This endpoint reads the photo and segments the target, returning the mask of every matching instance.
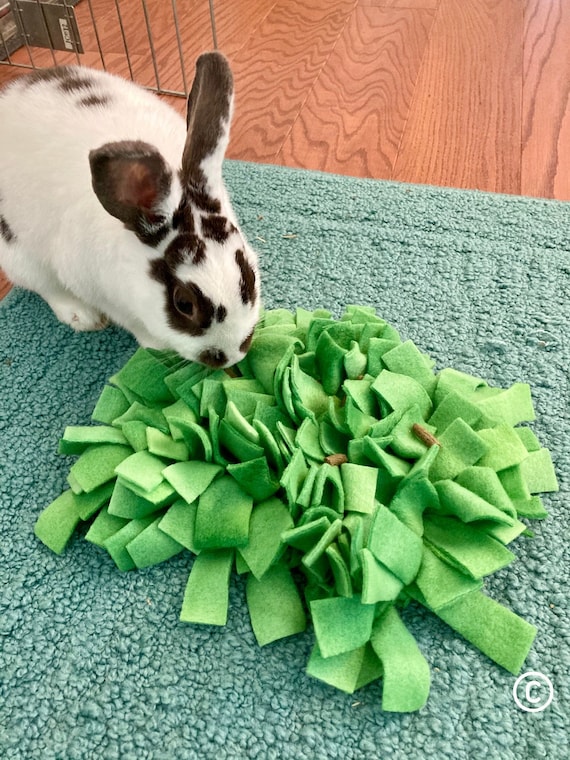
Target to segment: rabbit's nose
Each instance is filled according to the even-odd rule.
[[[212,348],[210,349],[206,349],[201,352],[198,358],[200,363],[204,364],[209,367],[216,368],[222,367],[228,364],[228,358],[223,350]]]

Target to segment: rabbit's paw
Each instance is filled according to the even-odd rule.
[[[68,325],[76,331],[92,331],[104,329],[109,323],[108,318],[80,301],[69,297],[61,297],[56,300],[52,299],[49,303],[50,306],[59,320]]]

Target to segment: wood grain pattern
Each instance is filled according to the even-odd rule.
[[[8,280],[3,274],[0,269],[0,301],[4,298],[11,289],[11,285]]]
[[[410,9],[437,10],[440,0],[358,0],[358,5],[363,6],[370,6],[397,9]]]
[[[566,0],[310,0],[215,0],[219,46],[232,60],[236,87],[236,109],[228,157],[284,164],[340,173],[570,200],[570,2]],[[99,43],[108,69],[128,77],[129,67],[114,1],[82,0],[75,8],[86,53],[80,62],[102,68]],[[171,0],[146,0],[160,84],[169,91],[183,87]],[[207,0],[176,0],[187,84],[191,81],[196,55],[213,46]],[[141,0],[118,0],[135,78],[150,87],[157,85]],[[38,67],[77,61],[73,54],[33,49],[33,61]],[[0,64],[0,86],[24,71]],[[29,63],[28,49],[23,48],[12,55],[14,62]],[[163,95],[182,114],[185,109],[184,99]],[[91,8],[96,18],[99,44],[92,23]],[[0,298],[7,286],[0,273]]]
[[[509,43],[522,37],[523,14],[520,4],[506,0],[441,0],[418,81],[393,176],[397,180],[482,189],[500,192],[520,192],[520,152],[522,65],[521,45]]]
[[[417,76],[433,20],[433,13],[425,10],[402,10],[361,4],[351,15],[322,70],[278,155],[279,162],[288,165],[367,177],[390,178],[408,116]]]
[[[524,36],[524,64],[521,192],[526,195],[552,197],[570,199],[570,4],[565,0],[527,0],[526,6]]]
[[[310,7],[302,0],[282,0],[276,4],[260,26],[258,34],[234,55],[232,59],[236,82],[236,96],[238,105],[234,119],[229,157],[255,161],[275,161],[284,141],[306,100],[354,7],[354,0],[341,0],[330,4],[320,3]]]

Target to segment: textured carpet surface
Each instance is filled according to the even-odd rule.
[[[524,668],[546,674],[554,685],[554,700],[545,711],[533,714],[518,709],[511,694],[515,680],[432,616],[411,605],[403,615],[433,670],[429,704],[417,714],[398,715],[381,712],[381,682],[348,696],[306,676],[304,670],[312,644],[312,631],[259,649],[251,632],[241,581],[234,578],[227,628],[188,626],[177,620],[192,558],[187,554],[145,571],[120,573],[106,554],[77,537],[59,558],[34,539],[33,525],[41,509],[62,491],[71,461],[57,454],[58,440],[66,424],[86,424],[105,380],[123,365],[135,349],[134,340],[117,328],[78,336],[57,322],[41,299],[14,290],[0,306],[0,756],[5,760],[104,758],[110,760],[271,759],[466,758],[566,758],[570,703],[570,622],[568,612],[570,437],[569,429],[570,204],[348,179],[230,162],[225,172],[238,216],[261,257],[267,307],[328,307],[338,317],[347,303],[368,304],[436,360],[438,368],[452,366],[505,388],[517,380],[530,383],[538,419],[532,427],[553,455],[561,490],[543,498],[551,516],[533,524],[535,539],[518,538],[511,547],[519,559],[487,582],[488,593],[540,629]]]

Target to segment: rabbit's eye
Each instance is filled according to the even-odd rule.
[[[177,282],[170,293],[169,310],[170,323],[176,328],[194,335],[200,335],[211,326],[216,309],[213,303],[201,290],[195,283],[183,283]]]
[[[177,311],[184,316],[190,318],[194,315],[195,303],[181,288],[176,288],[174,292],[174,305]]]
[[[184,315],[190,317],[193,315],[194,307],[192,303],[188,301],[184,300],[178,300],[175,304],[178,311]]]

